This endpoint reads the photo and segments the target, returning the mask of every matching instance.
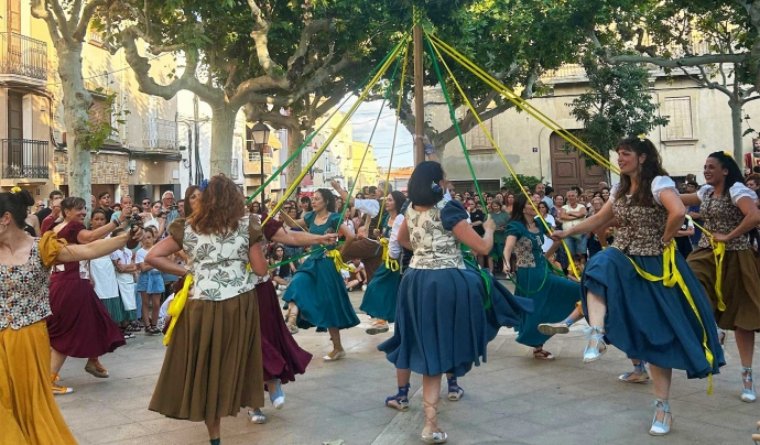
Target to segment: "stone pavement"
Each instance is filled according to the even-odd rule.
[[[598,362],[584,366],[580,358],[585,342],[579,325],[569,335],[553,337],[545,346],[558,358],[553,362],[533,360],[530,349],[514,342],[514,332],[504,329],[488,348],[488,360],[459,381],[467,393],[460,402],[441,401],[439,423],[449,435],[451,444],[752,444],[750,437],[760,416],[760,404],[745,404],[739,399],[740,381],[738,355],[732,334],[725,345],[728,364],[716,378],[714,395],[706,396],[707,380],[687,380],[683,372],[675,372],[671,402],[674,414],[673,432],[667,437],[651,438],[647,433],[653,412],[651,386],[619,383],[616,375],[631,368],[623,353],[613,348]],[[222,444],[320,444],[333,441],[347,445],[375,444],[380,445],[418,444],[423,420],[419,376],[413,376],[411,409],[403,414],[383,406],[384,397],[396,393],[394,369],[375,347],[389,335],[368,336],[362,331],[369,318],[361,314],[362,326],[342,332],[347,358],[330,364],[320,358],[331,349],[327,334],[304,330],[295,335],[300,345],[316,355],[305,375],[284,387],[287,401],[283,410],[275,411],[268,403],[263,412],[270,418],[266,425],[250,424],[245,409],[236,417],[222,419]],[[164,350],[160,338],[139,335],[125,346],[102,358],[112,377],[98,380],[83,372],[84,359],[69,359],[61,373],[62,383],[75,388],[75,393],[57,398],[67,422],[80,443],[126,445],[208,444],[204,424],[169,419],[146,409],[161,367]],[[353,292],[350,297],[358,309],[362,292]]]

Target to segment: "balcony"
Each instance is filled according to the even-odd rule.
[[[47,46],[45,42],[15,33],[0,32],[0,80],[32,81],[32,83],[42,85],[47,81]]]
[[[0,166],[0,175],[4,179],[45,180],[49,178],[49,145],[48,141],[41,141],[22,139],[1,139]]]
[[[177,138],[177,121],[158,118],[146,118],[143,122],[143,151],[147,152],[170,153],[178,153]]]

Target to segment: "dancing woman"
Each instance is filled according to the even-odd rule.
[[[399,230],[404,220],[404,216],[400,214],[402,206],[406,200],[405,196],[400,191],[393,191],[387,195],[384,205],[387,217],[383,235],[388,241],[388,255],[389,261],[381,263],[367,287],[360,308],[376,321],[365,331],[371,335],[387,332],[389,328],[388,323],[395,321],[396,299],[401,278],[400,266],[395,268],[388,268],[386,264],[394,264],[399,265],[402,249],[398,242],[398,236]]]
[[[656,400],[654,415],[649,433],[653,435],[664,435],[670,431],[672,420],[669,398],[673,368],[686,370],[688,378],[701,378],[718,373],[724,361],[709,303],[700,283],[673,245],[673,239],[682,224],[686,211],[673,182],[662,167],[659,155],[651,140],[635,137],[622,140],[617,148],[621,182],[613,188],[610,198],[598,213],[571,229],[554,233],[555,240],[597,230],[616,219],[619,224],[613,245],[592,257],[585,268],[582,283],[584,312],[590,325],[591,334],[583,358],[584,362],[591,362],[599,359],[606,349],[607,342],[616,346],[629,356],[649,362]],[[678,285],[670,286],[650,276],[662,277],[664,270],[672,270],[675,275],[664,278],[681,281]],[[662,255],[667,248],[668,256]]]
[[[708,234],[703,233],[696,250],[688,258],[688,263],[703,286],[712,303],[716,320],[719,328],[734,331],[741,362],[743,387],[740,398],[746,402],[754,402],[756,398],[753,382],[752,369],[755,333],[760,327],[760,269],[755,255],[751,249],[748,232],[754,230],[760,223],[760,212],[756,206],[757,196],[755,192],[744,185],[741,171],[731,156],[721,152],[713,152],[706,159],[703,172],[706,183],[697,193],[680,196],[685,206],[699,205],[704,227],[712,234],[712,241],[724,243],[725,249],[721,270],[717,269],[714,247]],[[718,272],[722,275],[721,298],[716,293]]]
[[[146,262],[160,271],[181,276],[187,271],[171,259],[171,255],[183,249],[189,258],[189,267],[194,279],[193,297],[188,299],[175,327],[149,408],[171,418],[205,422],[212,445],[219,445],[221,416],[236,416],[242,406],[261,407],[264,403],[259,311],[255,290],[256,279],[247,269],[248,263],[256,275],[265,275],[267,263],[259,243],[263,237],[256,217],[244,217],[244,197],[235,183],[222,174],[211,178],[200,199],[200,205],[188,220],[177,219],[172,224],[169,237],[152,248],[146,258]]]
[[[129,237],[127,232],[108,239],[95,241],[84,245],[69,245],[52,232],[45,233],[41,239],[30,236],[23,230],[27,207],[35,204],[30,192],[14,187],[10,193],[0,193],[0,444],[76,444],[76,440],[68,429],[50,390],[50,347],[45,318],[51,314],[49,291],[50,267],[59,264],[69,264],[101,257],[125,245]],[[139,239],[140,231],[134,236]]]
[[[333,350],[322,358],[326,361],[336,361],[346,356],[341,341],[340,330],[358,325],[359,321],[349,299],[343,280],[327,250],[318,245],[313,245],[312,253],[294,275],[283,297],[289,306],[288,325],[292,332],[297,332],[297,322],[302,327],[316,326],[320,330],[328,330],[333,344]],[[327,189],[318,189],[311,202],[313,210],[304,214],[301,220],[290,222],[294,225],[307,226],[310,233],[320,235],[336,231],[349,241],[355,236],[345,223],[338,226],[341,214],[335,213],[335,196]]]
[[[398,295],[395,332],[393,336],[378,347],[396,367],[399,392],[395,398],[408,404],[409,376],[412,371],[423,375],[423,399],[425,422],[421,437],[425,443],[444,443],[448,436],[437,426],[437,410],[442,374],[450,372],[455,376],[462,376],[481,360],[485,361],[489,330],[483,303],[486,291],[479,274],[466,267],[458,243],[463,242],[478,254],[485,255],[491,250],[495,225],[490,218],[484,223],[485,236],[481,238],[468,223],[466,210],[456,201],[443,202],[443,191],[446,182],[441,164],[427,160],[416,167],[409,181],[409,196],[411,203],[406,212],[406,217],[399,230],[398,241],[403,246],[413,249],[414,255],[402,279]]]
[[[125,344],[124,336],[118,326],[111,318],[105,307],[98,297],[89,281],[80,275],[80,263],[76,261],[57,265],[53,270],[50,280],[50,302],[52,315],[46,319],[51,346],[51,367],[52,391],[56,394],[66,394],[72,392],[71,388],[58,385],[58,374],[67,357],[88,358],[84,370],[98,378],[109,378],[108,370],[99,362],[99,357]],[[85,244],[102,238],[119,227],[128,217],[130,212],[122,211],[119,218],[93,230],[86,230],[83,224],[86,215],[85,200],[77,197],[68,197],[61,202],[63,221],[52,229],[58,238],[65,239],[68,244]],[[43,231],[48,231],[47,224]]]
[[[312,358],[311,354],[300,347],[293,337],[283,319],[275,288],[270,276],[258,277],[256,289],[260,317],[264,381],[273,407],[280,410],[285,404],[285,396],[282,385],[295,380],[295,375],[304,373]],[[333,233],[319,235],[302,232],[292,232],[285,229],[281,221],[270,219],[263,227],[264,235],[267,240],[297,246],[305,246],[317,244],[331,245],[337,241],[337,234]],[[260,407],[255,407],[248,413],[252,423],[263,424],[267,419]]]
[[[519,326],[516,341],[533,348],[533,358],[541,360],[553,360],[554,356],[550,352],[543,349],[543,345],[551,336],[540,333],[537,326],[541,323],[554,323],[565,319],[566,314],[572,311],[580,296],[580,288],[579,284],[554,273],[546,257],[551,257],[558,246],[553,246],[544,255],[543,246],[546,233],[544,226],[537,219],[534,207],[528,204],[526,196],[523,194],[516,198],[508,226],[506,243],[503,251],[504,259],[504,272],[508,275],[511,271],[510,259],[513,252],[516,257],[516,293],[522,296],[532,298],[534,305],[532,312],[523,312],[523,318]],[[540,196],[534,194],[532,199],[536,207],[541,203]]]

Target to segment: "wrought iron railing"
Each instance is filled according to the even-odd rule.
[[[0,74],[10,74],[28,77],[36,79],[47,80],[47,47],[46,42],[34,39],[30,37],[15,33],[4,32],[0,32]]]
[[[42,141],[22,139],[1,139],[0,166],[0,175],[4,178],[12,179],[27,178],[49,178],[49,145],[48,141]]]
[[[146,118],[143,122],[143,146],[146,151],[153,151],[157,150],[164,151],[178,150],[177,141],[177,121],[158,118]]]

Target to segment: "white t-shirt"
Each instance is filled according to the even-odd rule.
[[[545,254],[550,249],[554,241],[548,236],[544,236],[544,241],[542,246],[542,250]],[[547,223],[553,231],[556,227],[556,223],[555,219],[551,214],[547,214],[544,218]],[[537,225],[541,223],[537,220]]]

